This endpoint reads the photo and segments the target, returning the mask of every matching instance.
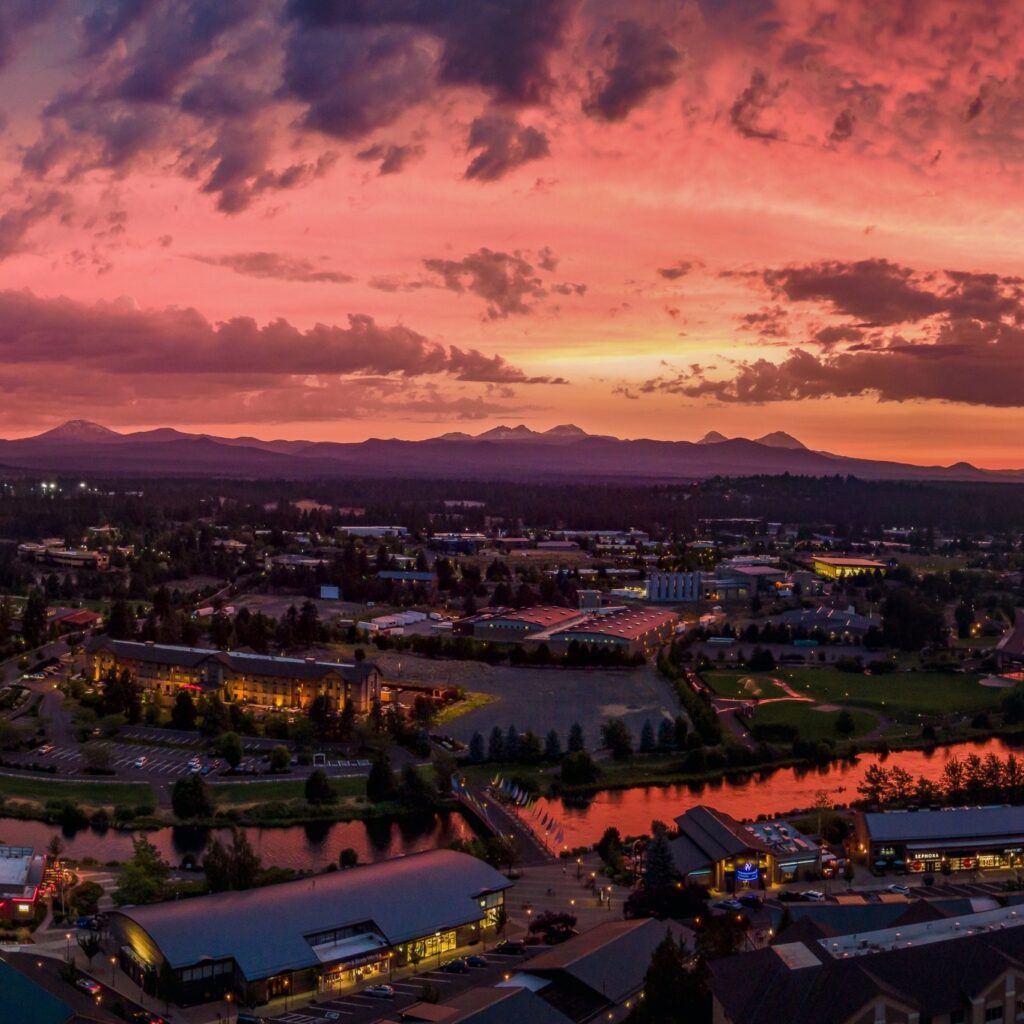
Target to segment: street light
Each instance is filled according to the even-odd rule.
[[[66,959],[67,963],[71,964],[71,950],[70,945],[71,937],[71,933],[67,932],[65,935],[66,943]]]
[[[115,968],[116,962],[116,957],[112,956],[109,959],[111,967],[111,983],[113,986]]]

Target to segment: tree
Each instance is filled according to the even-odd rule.
[[[433,795],[430,787],[413,762],[406,762],[401,771],[398,789],[398,794],[402,800],[414,806],[427,807],[432,803]]]
[[[974,610],[972,606],[966,602],[962,602],[954,609],[954,620],[956,624],[959,638],[964,639],[969,638],[971,633],[971,628],[974,623]]]
[[[317,769],[308,776],[304,788],[304,793],[306,801],[311,804],[318,805],[333,803],[336,799],[337,795],[332,786],[328,777],[324,771]]]
[[[103,774],[109,772],[111,758],[110,747],[105,743],[88,743],[81,748],[86,760],[88,773]]]
[[[37,588],[32,588],[29,593],[22,612],[22,635],[28,648],[34,648],[45,640],[47,632],[47,605],[44,593]]]
[[[520,734],[514,724],[509,726],[505,736],[505,759],[512,762],[518,761],[520,757]]]
[[[281,772],[286,771],[290,764],[291,760],[291,756],[287,747],[281,744],[273,746],[269,756],[269,767],[272,772]]]
[[[653,725],[649,719],[646,719],[643,724],[640,737],[640,753],[652,753],[655,749],[656,744],[655,739],[655,734]]]
[[[106,624],[106,630],[111,639],[131,639],[136,633],[136,620],[130,605],[127,601],[120,599],[112,603]]]
[[[543,750],[541,742],[538,736],[531,730],[527,730],[523,735],[520,742],[519,758],[523,763],[532,764],[541,760]]]
[[[855,730],[855,722],[852,715],[849,710],[842,709],[837,716],[835,724],[836,732],[842,737],[847,738],[852,735]]]
[[[138,905],[158,902],[163,899],[165,887],[170,869],[168,864],[161,859],[156,847],[140,834],[133,838],[133,855],[121,868],[118,887],[113,892],[113,900],[119,905],[131,904]]]
[[[656,828],[646,849],[643,876],[643,886],[653,894],[664,893],[673,888],[675,883],[675,866],[667,833],[664,828]]]
[[[627,1020],[631,1024],[685,1024],[710,1018],[710,998],[694,966],[693,957],[682,940],[677,942],[670,931],[666,931],[665,937],[655,950],[645,975],[643,992],[644,998],[637,1001]]]
[[[261,869],[261,860],[253,849],[245,833],[238,829],[233,829],[231,847],[226,847],[215,837],[210,845],[203,860],[203,869],[212,892],[232,891],[248,890],[256,885]]]
[[[485,760],[486,754],[485,742],[482,735],[479,731],[474,731],[469,744],[469,760],[474,763],[479,763]]]
[[[562,754],[560,738],[557,731],[553,729],[547,733],[545,740],[544,757],[548,760],[556,761],[560,759]]]
[[[193,773],[176,781],[172,789],[172,808],[177,818],[188,819],[213,816],[213,804],[204,778],[199,773]]]
[[[374,802],[386,801],[394,797],[396,789],[395,779],[390,760],[386,752],[381,752],[374,760],[367,778],[366,790],[368,799]]]
[[[500,727],[494,726],[491,732],[488,744],[487,759],[492,762],[499,762],[503,760],[505,755],[504,742],[504,735]]]
[[[674,740],[675,747],[679,750],[685,749],[687,742],[689,730],[686,718],[681,715],[676,717],[673,724]]]
[[[567,750],[570,754],[585,750],[584,734],[580,724],[577,722],[571,726],[567,742]]]
[[[669,750],[675,745],[675,732],[673,720],[663,717],[659,723],[657,737],[657,747],[661,750]]]
[[[173,729],[185,731],[194,731],[197,719],[197,711],[194,700],[189,692],[185,690],[179,690],[171,710],[170,723]]]
[[[763,648],[755,647],[748,662],[748,667],[752,672],[767,671],[773,671],[776,667],[775,659],[770,650]]]
[[[541,936],[544,943],[548,945],[554,945],[565,941],[574,936],[577,919],[575,915],[565,912],[547,911],[540,914],[529,923],[529,934]]]
[[[358,852],[354,848],[346,847],[339,852],[338,865],[342,870],[350,869],[358,866],[359,860]]]
[[[236,732],[226,732],[220,736],[217,742],[217,749],[219,754],[225,761],[231,769],[235,769],[240,764],[243,754],[241,739]]]
[[[562,782],[568,786],[587,785],[596,782],[600,775],[600,769],[586,750],[566,754],[562,759],[560,772]]]
[[[633,752],[632,738],[624,721],[616,717],[608,720],[602,727],[602,744],[611,751],[613,759],[620,760],[629,759]]]
[[[101,946],[101,942],[99,934],[93,931],[83,931],[78,934],[77,941],[90,966],[95,956],[100,952]]]
[[[199,709],[202,715],[202,721],[201,732],[207,736],[215,736],[227,731],[230,725],[230,719],[225,705],[218,692],[214,692],[201,698]]]

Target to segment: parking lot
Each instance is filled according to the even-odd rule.
[[[274,1024],[319,1024],[326,1021],[342,1021],[346,1024],[365,1024],[382,1019],[393,1019],[396,1012],[422,999],[425,989],[432,987],[439,993],[441,1002],[466,989],[483,985],[493,985],[524,962],[524,956],[503,955],[490,952],[476,954],[487,960],[487,967],[471,969],[467,974],[450,974],[438,969],[422,970],[416,975],[389,982],[395,990],[395,996],[389,999],[375,998],[356,993],[340,995],[332,1000],[325,992],[315,1002],[295,1009],[286,1009],[263,1019]]]
[[[233,777],[227,774],[227,767],[222,760],[207,753],[208,741],[197,736],[192,745],[172,747],[148,744],[90,741],[96,745],[105,745],[109,751],[108,766],[118,778],[127,778],[152,780],[161,778],[172,779],[188,774],[195,759],[199,759],[208,778],[219,781]],[[59,774],[81,774],[89,763],[83,748],[49,744],[9,756],[9,760],[23,763],[54,764]],[[367,759],[317,758],[314,766],[292,766],[292,774],[302,778],[316,768],[321,768],[333,777],[359,776],[368,774],[370,763]],[[268,765],[261,755],[246,755],[240,764],[238,774],[265,775]]]

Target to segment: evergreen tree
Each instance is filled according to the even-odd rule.
[[[509,726],[505,738],[505,759],[511,762],[520,760],[520,734],[514,724]]]
[[[577,722],[572,725],[568,736],[567,745],[567,752],[572,753],[580,752],[585,749],[584,733],[580,724]]]
[[[688,724],[686,718],[681,715],[676,717],[674,724],[674,744],[676,749],[683,750],[687,744]]]
[[[469,758],[472,763],[480,763],[485,759],[486,753],[485,741],[482,735],[479,731],[474,731],[469,744]]]
[[[547,760],[559,760],[562,755],[561,742],[557,731],[553,729],[546,734],[545,742],[544,755]]]
[[[643,724],[640,736],[640,753],[652,753],[655,749],[655,735],[654,728],[650,720],[646,719]]]
[[[675,882],[675,868],[670,845],[666,831],[662,828],[657,828],[646,848],[643,878],[644,887],[652,893],[662,893],[672,888]]]
[[[304,791],[305,798],[308,803],[319,805],[333,803],[336,799],[337,794],[334,790],[326,773],[321,770],[317,769],[308,776],[305,784]],[[372,778],[373,770],[371,769],[370,777]],[[369,779],[367,788],[369,794]]]
[[[135,634],[135,616],[128,602],[119,599],[112,603],[106,625],[106,630],[111,639],[131,639]]]
[[[200,817],[210,817],[213,813],[213,803],[204,778],[196,772],[176,781],[172,790],[172,809],[177,817],[183,819],[190,819]]]
[[[675,745],[675,733],[673,721],[667,718],[662,718],[658,725],[657,745],[660,750],[669,750]]]
[[[29,593],[23,609],[22,618],[22,635],[28,648],[34,648],[45,641],[47,633],[47,605],[45,597],[39,589],[33,587]]]
[[[138,905],[159,902],[164,897],[164,890],[170,871],[169,865],[161,859],[156,847],[140,834],[133,838],[133,856],[122,865],[118,878],[118,885],[113,894],[114,901],[119,905],[131,904]]]
[[[172,708],[170,722],[172,728],[177,730],[190,731],[194,730],[197,718],[197,712],[195,704],[189,692],[185,690],[179,690]]]
[[[367,796],[373,803],[393,799],[396,791],[395,779],[390,760],[386,752],[381,752],[373,762],[367,780]]]
[[[494,726],[491,732],[488,744],[487,757],[490,762],[500,762],[504,760],[505,756],[504,735],[500,727]]]
[[[631,1024],[690,1024],[694,1021],[710,1019],[710,1000],[701,978],[693,965],[693,958],[683,942],[677,942],[669,930],[653,954],[644,979],[644,998],[637,1001],[627,1020]]]

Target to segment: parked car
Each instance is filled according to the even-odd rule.
[[[473,968],[485,968],[489,965],[483,956],[473,954],[475,955],[466,956],[465,961],[468,967]]]
[[[825,901],[826,897],[825,894],[817,890],[807,890],[800,893],[800,898],[803,900],[813,902],[820,902]]]
[[[442,965],[441,970],[447,973],[460,974],[467,974],[469,969],[464,959],[458,958],[446,962]]]
[[[754,909],[760,909],[762,901],[757,895],[750,893],[742,895],[738,899],[739,903],[744,907]]]
[[[139,756],[134,762],[133,768],[138,769],[142,769],[147,763],[149,759],[145,756]]]
[[[379,984],[368,987],[361,993],[372,998],[389,999],[394,998],[395,994],[395,990],[391,985],[385,984]]]
[[[743,909],[743,905],[738,899],[730,898],[712,904],[715,909],[734,911],[739,911]]]
[[[38,749],[37,753],[40,755],[45,755],[50,753],[54,749],[54,745],[48,743],[43,745]]]
[[[523,955],[525,952],[525,945],[523,942],[514,940],[506,940],[497,944],[494,948],[493,952],[500,955]]]
[[[102,989],[99,983],[88,977],[80,977],[75,983],[77,987],[92,996],[95,996],[101,993]]]
[[[888,892],[905,896],[909,896],[911,891],[909,886],[901,884],[894,883],[888,885],[886,888]]]

